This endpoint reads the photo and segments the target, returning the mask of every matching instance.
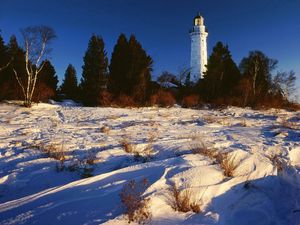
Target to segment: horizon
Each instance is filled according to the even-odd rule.
[[[279,63],[276,71],[285,71],[294,70],[297,77],[297,93],[299,94],[299,83],[300,66],[297,61],[300,57],[300,46],[296,44],[300,38],[300,15],[296,13],[300,3],[294,0],[287,2],[280,0],[271,1],[267,0],[242,3],[236,0],[231,0],[225,3],[217,0],[209,2],[191,0],[188,5],[178,1],[172,1],[168,0],[161,3],[157,1],[145,1],[129,0],[125,1],[115,0],[107,2],[101,1],[94,1],[85,2],[81,0],[67,1],[60,1],[56,0],[40,6],[38,0],[23,2],[19,0],[12,1],[4,0],[3,5],[0,10],[0,27],[2,36],[6,44],[12,34],[16,36],[20,45],[22,44],[20,29],[28,26],[42,24],[50,26],[55,30],[57,37],[51,45],[53,49],[50,59],[55,68],[61,84],[66,68],[70,62],[76,69],[78,81],[80,80],[82,71],[83,57],[87,47],[89,39],[93,33],[101,36],[105,43],[105,47],[109,60],[115,44],[120,33],[124,33],[127,37],[131,34],[135,35],[137,39],[154,61],[152,77],[154,81],[164,70],[177,74],[180,68],[189,67],[190,61],[190,39],[188,31],[192,28],[194,16],[200,12],[204,19],[205,25],[208,30],[208,55],[210,55],[215,44],[220,41],[227,45],[236,64],[239,65],[242,58],[247,56],[250,51],[259,50],[265,53],[268,57],[277,59]]]

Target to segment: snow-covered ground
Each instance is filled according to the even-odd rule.
[[[163,225],[174,224],[274,225],[300,225],[300,112],[289,112],[282,110],[254,111],[249,109],[231,108],[220,110],[194,110],[177,107],[171,108],[145,108],[129,109],[107,108],[92,108],[60,104],[40,104],[30,109],[2,103],[0,107],[0,224],[129,224],[119,196],[123,186],[131,180],[139,181],[145,178],[149,183],[143,195],[148,198],[152,218],[150,223]],[[174,182],[180,188],[189,189],[195,202],[201,205],[201,213],[174,211],[171,207],[169,189]],[[192,149],[203,144],[209,149],[215,149],[219,152],[229,153],[237,166],[232,177],[226,177],[218,162],[202,154],[193,153]],[[54,158],[47,149],[65,152],[63,164]],[[123,146],[125,141],[139,155],[125,152]],[[278,157],[283,164],[283,170],[277,162]],[[151,150],[145,155],[145,149]],[[92,176],[83,180],[83,176]]]

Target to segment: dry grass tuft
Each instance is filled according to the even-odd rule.
[[[123,138],[120,142],[120,144],[123,149],[126,153],[134,153],[135,151],[135,146],[131,143],[129,142],[128,138]]]
[[[192,152],[194,154],[200,154],[208,157],[216,163],[220,164],[220,166],[223,170],[224,171],[224,175],[228,177],[233,177],[235,169],[238,167],[238,163],[235,160],[235,156],[229,156],[229,154],[227,153],[222,153],[217,151],[217,149],[213,148],[209,148],[200,140],[198,140],[197,143],[191,146]]]
[[[64,144],[61,145],[61,146],[50,144],[51,145],[46,145],[42,143],[38,144],[37,144],[29,146],[29,148],[32,148],[37,149],[41,151],[47,155],[49,157],[55,159],[59,161],[65,161],[66,158],[65,153]]]
[[[111,129],[107,126],[103,126],[102,128],[101,126],[101,132],[107,134],[109,134],[110,130]]]
[[[223,169],[224,173],[225,176],[230,177],[234,177],[234,173],[236,169],[238,166],[237,162],[235,162],[235,156],[229,156],[229,154],[227,153],[219,153],[217,157],[217,161],[220,163],[220,167]]]
[[[245,119],[242,119],[241,124],[240,122],[240,126],[245,127],[249,126],[248,125]]]
[[[286,163],[282,157],[281,155],[277,154],[273,154],[271,155],[265,155],[271,162],[273,166],[277,169],[278,172],[282,172],[284,169],[286,165]]]
[[[287,121],[289,120],[285,119],[280,123],[281,126],[287,129],[294,130],[299,130],[299,125],[295,122]]]
[[[124,137],[120,142],[121,147],[123,148],[126,153],[129,153],[134,155],[134,159],[137,161],[140,161],[144,163],[148,161],[152,157],[153,153],[153,144],[156,139],[156,136],[153,134],[155,133],[150,133],[148,140],[147,138],[147,143],[145,147],[144,148],[139,150],[136,144],[131,143],[127,137]]]
[[[148,180],[146,179],[141,180],[143,181],[137,182],[134,180],[129,181],[128,183],[124,185],[122,190],[120,194],[121,201],[125,207],[127,216],[128,216],[128,222],[136,222],[139,224],[144,224],[151,220],[152,215],[149,209],[149,203],[150,199],[143,196],[143,194],[145,190],[148,186]]]
[[[30,148],[34,148],[39,150],[46,154],[49,158],[52,158],[58,161],[56,168],[57,172],[63,171],[65,168],[64,164],[66,159],[64,144],[63,142],[61,145],[61,146],[50,144],[51,145],[46,145],[42,143],[38,144],[30,146]]]
[[[202,119],[207,123],[213,123],[217,122],[217,119],[215,117],[211,116],[204,116]]]
[[[94,165],[97,160],[96,154],[94,152],[90,151],[88,151],[86,156],[85,161],[88,165]]]
[[[209,157],[211,159],[215,159],[217,155],[217,150],[213,148],[209,148],[201,141],[197,141],[199,142],[191,146],[192,152],[194,154],[199,154]]]
[[[225,117],[209,116],[204,116],[202,119],[207,123],[215,123],[225,126],[231,126],[232,124],[228,118],[229,117]]]
[[[200,213],[202,212],[201,207],[201,205],[192,200],[192,191],[187,188],[183,190],[180,190],[177,186],[176,184],[173,184],[169,190],[170,199],[171,207],[176,211],[183,212],[187,212],[191,211],[196,213]]]

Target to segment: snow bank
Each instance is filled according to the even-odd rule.
[[[248,109],[230,108],[216,111],[183,109],[179,107],[167,109],[153,107],[132,109],[74,107],[72,103],[54,104],[39,104],[31,109],[22,108],[11,104],[0,104],[0,224],[128,224],[124,209],[120,203],[119,194],[124,184],[133,179],[138,180],[147,179],[150,185],[143,194],[150,199],[150,208],[152,215],[151,224],[252,224],[298,225],[300,220],[300,157],[300,113],[281,110],[257,111]],[[170,205],[170,195],[168,190],[173,183],[190,190],[194,200],[200,204],[203,212],[199,214],[175,212]],[[220,154],[230,154],[236,166],[233,177],[226,177],[218,159],[204,154],[192,154],[191,149],[202,144]],[[46,149],[54,149],[64,152],[63,167],[51,154],[47,153]],[[132,153],[125,152],[121,144],[125,139],[132,148]],[[83,173],[88,173],[91,178],[81,179]],[[152,149],[146,154],[142,153],[148,147]],[[90,166],[88,159],[93,161]]]

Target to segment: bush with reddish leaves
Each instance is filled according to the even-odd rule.
[[[200,100],[198,95],[189,95],[184,97],[183,96],[182,105],[183,107],[188,108],[194,108],[199,106]]]
[[[137,105],[133,98],[131,96],[125,95],[120,95],[116,100],[115,102],[117,106],[124,107],[136,107]]]
[[[109,92],[105,90],[101,91],[100,92],[97,99],[97,105],[102,106],[110,106],[112,103],[113,98],[110,92]]]
[[[150,97],[150,104],[153,105],[157,105],[163,107],[173,107],[176,102],[176,101],[172,93],[168,91],[160,90],[155,94]]]
[[[36,102],[46,102],[50,99],[55,97],[56,95],[56,90],[54,90],[43,82],[39,82],[41,83],[37,84],[34,94],[33,99]]]

